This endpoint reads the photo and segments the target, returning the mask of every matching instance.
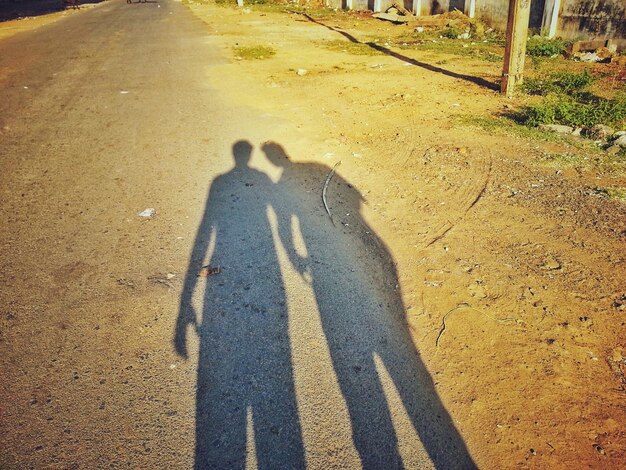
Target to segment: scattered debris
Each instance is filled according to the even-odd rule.
[[[559,261],[552,257],[548,257],[541,266],[541,269],[550,271],[557,270],[561,269],[561,264]]]
[[[325,209],[328,214],[333,225],[335,225],[330,210],[329,210],[326,198],[326,193],[328,185],[331,179],[335,172],[338,165],[340,165],[341,161],[338,161],[333,167],[331,171],[328,175],[325,182],[322,193],[322,199]]]
[[[136,286],[135,284],[132,280],[124,279],[126,278],[121,278],[116,280],[118,285],[126,287],[133,289],[137,287]]]
[[[169,281],[175,276],[170,273],[164,275],[160,273],[158,273],[147,277],[149,278],[146,278],[153,283],[159,285],[166,287],[169,289],[174,288],[174,285]]]
[[[538,126],[540,130],[566,134],[571,134],[574,132],[574,128],[570,126],[555,124],[542,124]]]
[[[143,212],[138,213],[138,216],[144,218],[153,218],[156,214],[156,209],[152,208],[148,208],[142,211]]]
[[[222,270],[220,266],[214,267],[209,266],[211,265],[207,265],[202,267],[200,271],[198,272],[197,277],[200,277],[207,278],[213,275],[221,273]]]
[[[584,129],[583,134],[585,136],[595,140],[601,140],[605,139],[609,137],[614,134],[614,129],[608,126],[601,124],[597,124],[589,128]]]
[[[612,142],[612,145],[616,145],[621,147],[622,148],[626,148],[626,134],[620,136]]]
[[[397,24],[406,23],[414,19],[413,13],[409,12],[401,3],[395,2],[383,13],[376,13],[372,15],[375,18],[383,20],[392,22]]]

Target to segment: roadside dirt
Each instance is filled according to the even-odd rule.
[[[604,197],[599,187],[626,187],[623,165],[566,165],[545,156],[576,154],[590,162],[604,157],[581,140],[533,139],[501,128],[489,132],[476,125],[481,117],[506,112],[526,100],[507,101],[489,86],[499,82],[500,64],[428,51],[350,46],[380,37],[410,32],[406,26],[394,26],[356,13],[313,18],[254,6],[247,10],[192,3],[189,8],[206,23],[208,40],[221,47],[227,63],[212,68],[206,82],[229,99],[285,124],[274,134],[294,144],[285,150],[294,162],[320,162],[330,167],[340,161],[337,173],[363,194],[365,220],[388,246],[396,261],[413,339],[447,409],[479,468],[622,468],[626,457],[626,362],[626,204]],[[157,293],[149,303],[123,300],[147,330],[161,315]],[[81,351],[80,364],[97,364],[99,369],[130,369],[121,354],[114,366],[95,349]],[[0,39],[65,15],[61,13],[2,25]],[[242,60],[232,48],[257,45],[272,46],[277,55],[264,60]],[[90,276],[91,266],[76,262],[53,274],[56,279],[84,279]],[[337,223],[350,224],[350,216],[339,212],[340,187],[332,186],[327,199]],[[142,451],[139,433],[131,423],[125,423],[128,459]],[[193,403],[184,403],[185,415],[176,417],[176,429],[191,433]],[[135,378],[131,406],[144,402],[146,378]],[[119,352],[130,348],[113,334],[101,342]],[[121,311],[108,320],[123,330],[129,322]],[[149,281],[156,291],[169,283],[165,274]],[[16,320],[9,311],[0,318],[0,331]],[[120,289],[135,289],[132,279],[118,278]],[[105,405],[116,411],[107,418],[113,422],[123,404],[114,402]],[[43,391],[30,404],[49,403]],[[169,343],[150,354],[171,354]],[[58,303],[68,302],[67,294],[59,287]],[[33,361],[25,350],[17,365]],[[124,243],[142,245],[139,234]],[[58,336],[65,335],[67,324],[59,324]],[[53,350],[55,337],[40,349]],[[170,173],[163,171],[163,185],[169,184]],[[129,394],[121,384],[115,395]],[[180,399],[176,386],[170,400]],[[183,371],[190,377],[194,372],[191,366]],[[38,292],[34,280],[28,291]],[[68,300],[80,304],[79,294]],[[75,454],[83,452],[77,439]],[[171,201],[173,213],[179,201]]]
[[[330,166],[341,160],[338,172],[365,196],[367,220],[388,245],[397,263],[414,340],[435,381],[439,393],[480,468],[621,468],[626,457],[625,363],[626,205],[600,196],[593,187],[625,187],[623,166],[580,168],[541,165],[541,156],[571,152],[594,158],[597,152],[579,141],[532,140],[512,132],[487,132],[471,124],[466,117],[489,116],[521,104],[521,100],[509,102],[487,86],[499,82],[500,64],[425,51],[388,49],[389,53],[354,54],[354,40],[364,44],[376,37],[407,33],[407,26],[394,26],[356,14],[308,18],[300,14],[191,4],[192,12],[205,21],[211,40],[222,46],[230,62],[216,69],[207,80],[231,99],[297,125],[302,135],[318,144],[285,149],[294,161],[318,161]],[[233,47],[272,46],[277,54],[266,60],[242,60]],[[337,214],[337,218],[349,224],[349,216]]]

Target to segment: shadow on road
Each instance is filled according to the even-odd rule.
[[[200,338],[196,420],[196,468],[245,468],[247,442],[255,441],[258,468],[305,468],[300,421],[296,402],[285,290],[267,211],[276,213],[278,237],[296,271],[310,280],[336,376],[350,415],[353,442],[364,468],[404,468],[383,382],[390,377],[410,420],[431,460],[438,469],[467,469],[476,467],[453,421],[439,399],[432,380],[409,335],[395,267],[388,249],[359,215],[363,199],[354,187],[336,173],[329,188],[337,226],[333,226],[320,201],[320,190],[331,168],[319,163],[293,163],[279,143],[267,142],[261,147],[268,160],[282,169],[282,176],[276,184],[266,175],[248,166],[252,145],[241,140],[233,146],[235,167],[212,182],[205,211],[197,233],[184,285],[174,339],[176,351],[187,359],[186,334],[194,328]],[[206,279],[202,312],[195,312],[192,306],[193,291],[200,288],[198,274],[205,263],[223,270]],[[293,233],[297,232],[307,251],[297,250]]]
[[[21,0],[19,1],[0,1],[0,22],[13,20],[19,18],[34,17],[65,10],[66,6],[62,0]],[[74,4],[79,7],[81,5],[99,3],[104,0],[78,0]]]
[[[499,84],[486,80],[482,78],[469,75],[456,73],[406,56],[379,45],[372,42],[363,43],[350,34],[319,21],[305,13],[300,13],[310,21],[340,34],[353,43],[366,45],[371,48],[402,61],[408,64],[423,68],[429,71],[439,73],[449,77],[464,80],[469,82],[491,90],[499,91]]]

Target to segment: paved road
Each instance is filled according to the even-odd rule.
[[[289,158],[288,132],[290,123],[223,100],[206,83],[215,66],[225,59],[204,25],[179,3],[166,1],[128,5],[116,0],[0,42],[0,230],[2,271],[0,275],[0,468],[244,468],[473,468],[473,463],[452,420],[440,402],[406,328],[401,294],[390,253],[360,216],[361,196],[337,173],[329,188],[335,199],[336,226],[327,217],[318,195],[330,168],[320,163],[297,163]],[[158,210],[154,219],[141,219],[137,214],[148,207]],[[205,264],[220,269],[210,276],[198,276]]]

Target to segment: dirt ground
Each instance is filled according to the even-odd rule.
[[[480,120],[520,106],[527,99],[506,100],[489,86],[498,83],[502,64],[425,50],[388,48],[355,54],[348,36],[361,43],[410,31],[408,26],[396,26],[359,15],[336,14],[313,17],[255,6],[247,9],[192,3],[188,7],[206,23],[208,39],[222,47],[227,61],[206,77],[210,85],[234,101],[297,126],[303,140],[317,142],[285,149],[295,162],[318,161],[330,166],[342,162],[337,171],[364,195],[366,219],[388,246],[397,264],[413,339],[434,380],[439,395],[480,468],[622,468],[626,459],[626,204],[606,196],[596,188],[626,188],[625,166],[620,162],[607,164],[605,155],[583,140],[546,137],[501,128],[485,129]],[[276,49],[276,56],[259,61],[239,58],[234,47],[266,45]],[[34,26],[42,19],[16,22],[13,31]],[[584,164],[569,165],[558,155],[577,155]],[[338,220],[349,224],[348,215],[336,214]],[[0,38],[14,26],[4,24]],[[345,51],[336,41],[346,42]]]
[[[211,84],[241,102],[298,124],[304,136],[316,136],[317,148],[288,148],[293,160],[319,160],[331,165],[341,160],[340,173],[359,188],[366,199],[367,218],[395,255],[415,342],[433,376],[439,393],[481,468],[621,468],[626,458],[625,362],[626,206],[621,202],[600,197],[591,188],[626,186],[623,168],[592,165],[584,169],[540,164],[542,155],[571,153],[604,159],[586,143],[525,138],[513,132],[484,131],[468,122],[467,116],[488,116],[521,104],[525,98],[510,102],[474,78],[497,84],[501,64],[414,50],[392,50],[399,54],[354,55],[344,32],[363,43],[378,37],[406,34],[408,26],[395,26],[356,14],[329,16],[313,22],[301,15],[252,8],[249,13],[230,8],[191,4],[192,11],[206,22],[211,39],[222,45],[231,62],[221,67]],[[278,52],[268,60],[239,60],[232,47],[268,45]],[[346,51],[336,47],[336,41],[345,41]]]

